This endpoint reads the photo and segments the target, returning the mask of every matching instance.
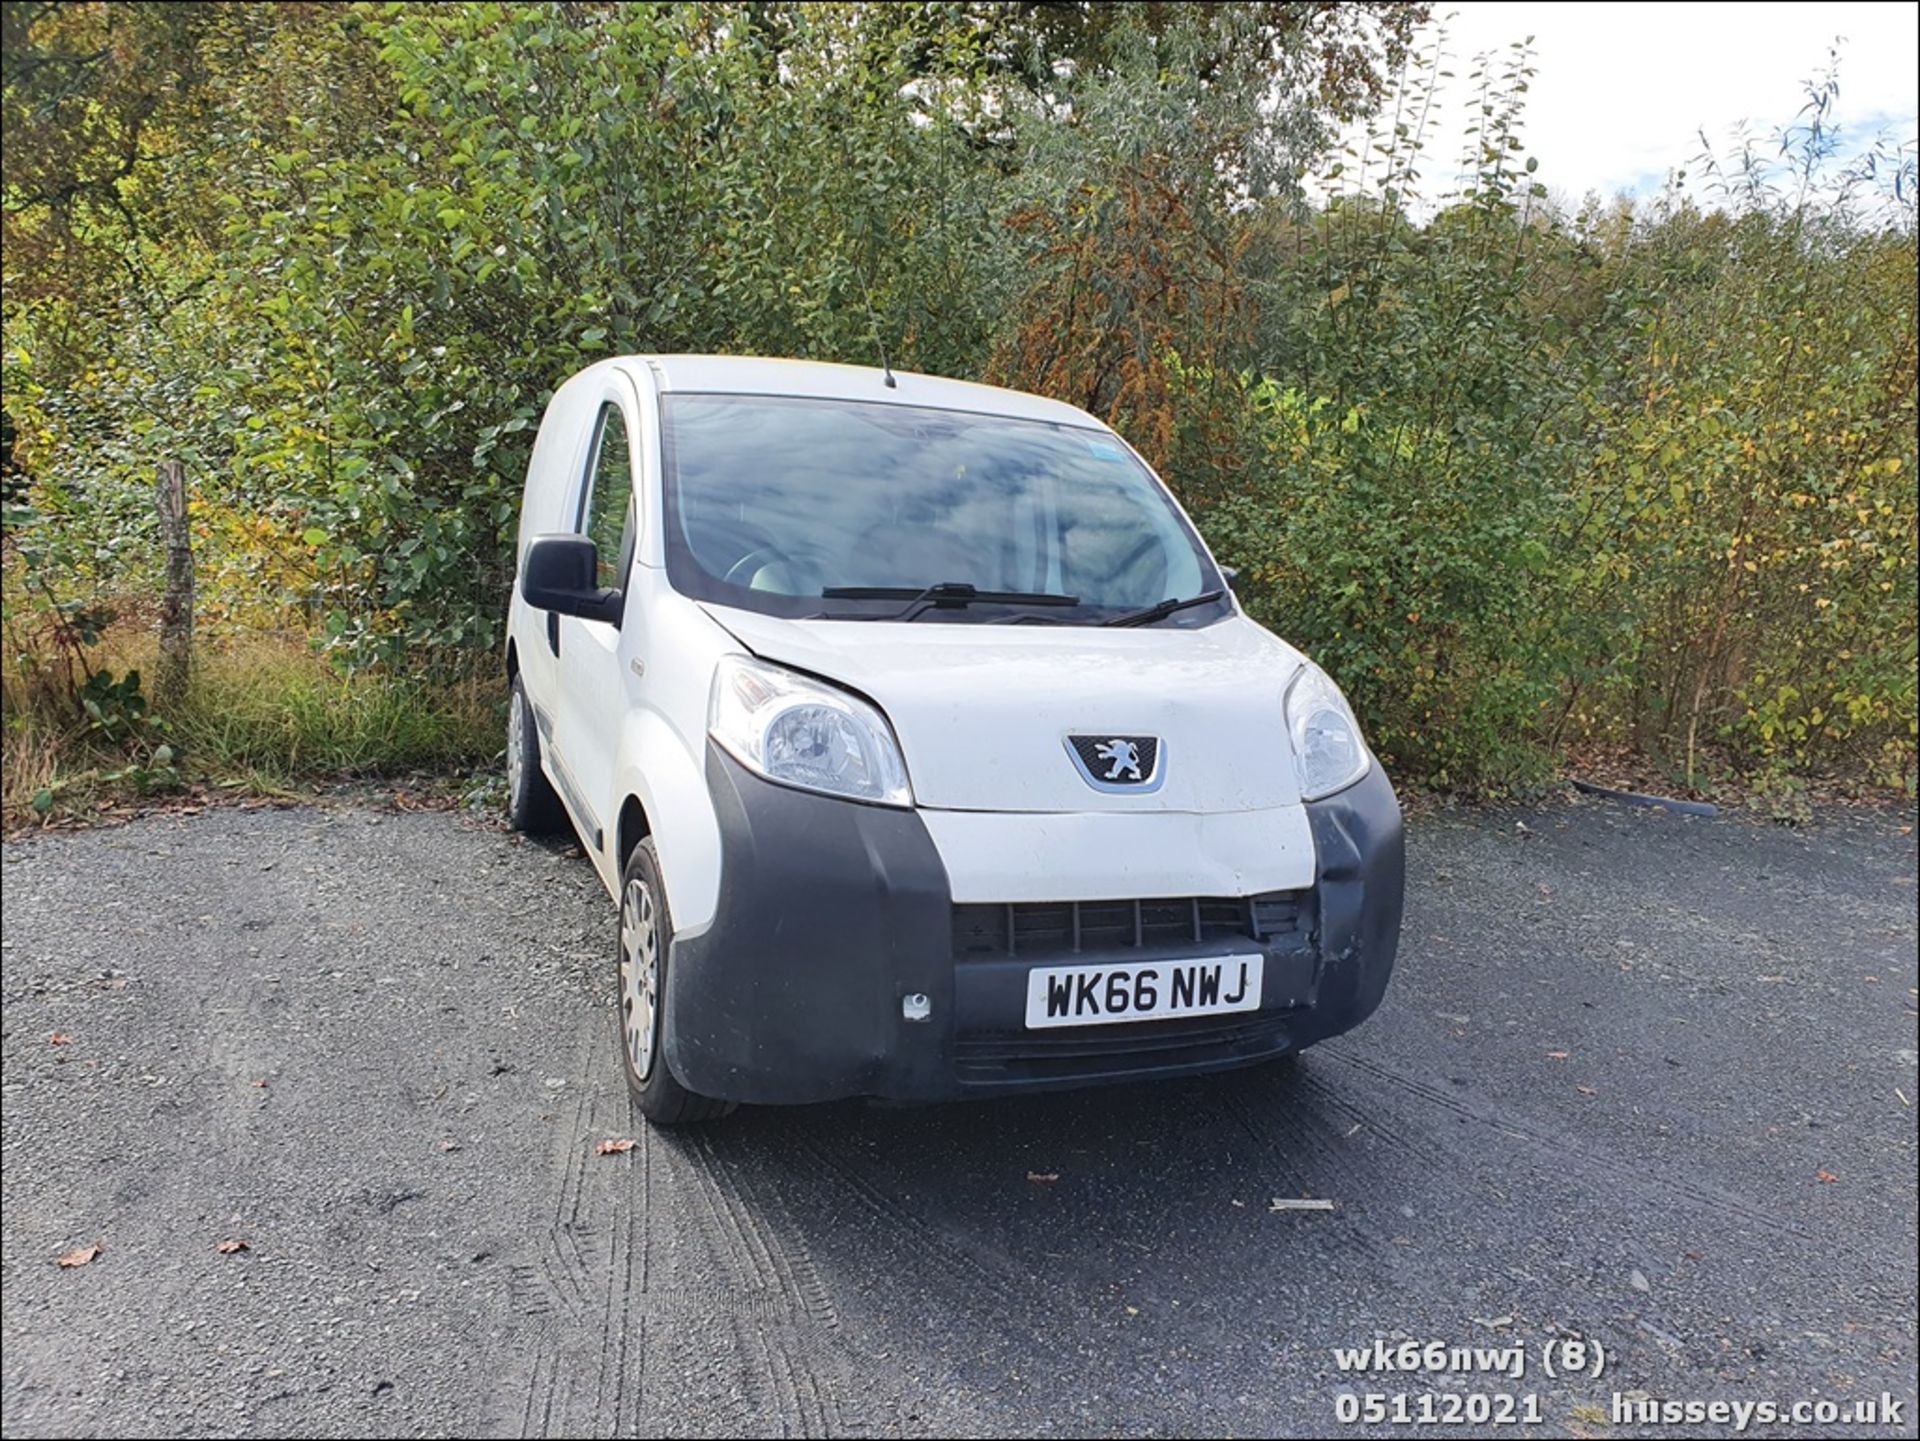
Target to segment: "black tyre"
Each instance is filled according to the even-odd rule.
[[[534,835],[552,834],[565,828],[567,819],[556,793],[541,768],[537,724],[520,678],[514,677],[510,693],[506,758],[507,818],[515,830]]]
[[[731,1112],[735,1104],[699,1095],[685,1088],[672,1073],[662,1042],[672,930],[654,844],[646,838],[635,847],[622,874],[618,962],[618,995],[615,1014],[622,1068],[637,1108],[653,1125],[674,1126],[714,1120]]]

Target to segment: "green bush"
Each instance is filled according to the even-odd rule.
[[[610,353],[707,349],[873,362],[1037,388],[1109,418],[1167,475],[1223,558],[1241,568],[1249,608],[1332,670],[1399,774],[1486,791],[1531,784],[1578,742],[1636,746],[1694,786],[1730,770],[1772,776],[1844,768],[1911,786],[1915,751],[1915,178],[1911,147],[1843,162],[1823,78],[1792,133],[1700,164],[1716,196],[1558,207],[1524,146],[1525,49],[1485,59],[1457,81],[1409,47],[1425,5],[1014,7],[957,1],[913,6],[540,3],[10,7],[7,12],[5,268],[8,664],[79,696],[106,624],[139,622],[155,584],[152,465],[179,458],[191,475],[202,633],[219,642],[295,629],[331,664],[195,719],[189,748],[292,771],[469,757],[465,698],[429,723],[498,647],[520,482],[545,397],[572,370]],[[1457,103],[1476,123],[1458,166],[1425,154],[1434,114]]]

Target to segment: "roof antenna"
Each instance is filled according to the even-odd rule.
[[[857,272],[860,280],[876,347],[880,356],[884,379],[884,385],[888,388],[897,388],[897,383],[890,368],[883,339],[871,298],[864,267],[860,267]]]

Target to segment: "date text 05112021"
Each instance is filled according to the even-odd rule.
[[[1371,1393],[1341,1392],[1335,1399],[1335,1420],[1342,1424],[1366,1423],[1375,1425],[1466,1426],[1487,1430],[1508,1426],[1538,1426],[1544,1418],[1541,1403],[1536,1393],[1432,1391],[1404,1393]]]

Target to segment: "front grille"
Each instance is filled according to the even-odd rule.
[[[1289,891],[1234,898],[1194,897],[1166,899],[998,904],[956,904],[952,910],[952,946],[956,961],[1013,957],[1036,958],[1204,944],[1209,941],[1248,938],[1271,944],[1299,936],[1303,918],[1302,893]]]

